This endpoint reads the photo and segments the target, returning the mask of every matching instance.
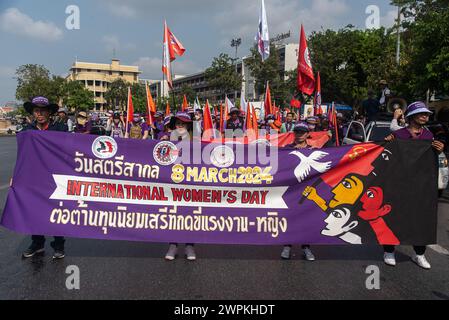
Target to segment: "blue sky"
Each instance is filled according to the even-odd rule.
[[[2,49],[0,64],[0,105],[15,99],[16,80],[14,78],[15,69],[20,65],[29,63],[44,64],[53,74],[66,75],[76,56],[81,61],[108,63],[112,57],[114,48],[122,64],[139,65],[143,73],[141,78],[158,79],[162,78],[161,69],[163,22],[165,18],[171,30],[187,49],[185,55],[174,62],[173,67],[176,74],[186,74],[202,70],[210,65],[212,58],[223,52],[233,55],[233,49],[228,45],[233,37],[242,37],[242,45],[239,49],[239,56],[247,55],[257,29],[260,0],[165,0],[161,1],[149,0],[0,0],[0,30]],[[380,8],[381,25],[392,26],[398,9],[390,5],[390,0],[265,0],[270,36],[291,30],[292,34],[291,42],[298,42],[299,25],[303,23],[307,33],[324,28],[336,29],[352,24],[359,28],[365,28],[365,21],[368,16],[365,12],[368,5],[376,5]],[[80,10],[80,30],[67,30],[65,26],[67,15],[65,11],[68,5],[77,5]]]

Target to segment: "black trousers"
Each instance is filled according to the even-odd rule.
[[[61,236],[55,236],[53,241],[50,243],[51,247],[55,250],[64,250],[65,238]],[[46,241],[45,236],[39,235],[33,235],[32,238],[33,245],[35,245],[39,247],[43,247]]]
[[[424,255],[424,254],[426,250],[426,246],[413,246],[414,249],[416,254],[419,255]],[[395,246],[393,245],[384,245],[383,247],[385,252],[388,253],[394,253],[395,250]]]

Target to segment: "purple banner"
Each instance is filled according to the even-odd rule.
[[[161,242],[241,244],[349,244],[375,243],[392,244],[420,242],[431,243],[435,241],[436,209],[436,196],[431,195],[436,178],[433,152],[427,143],[395,142],[389,145],[367,144],[326,149],[314,149],[268,148],[259,140],[257,145],[219,144],[130,140],[55,132],[41,132],[31,131],[18,134],[18,157],[1,224],[19,233],[103,239]],[[393,195],[389,190],[400,188],[415,179],[406,175],[413,173],[427,186]],[[420,163],[403,161],[403,154],[412,148],[419,153]],[[426,216],[421,215],[423,208],[429,212]],[[394,177],[401,177],[402,181],[394,181]]]

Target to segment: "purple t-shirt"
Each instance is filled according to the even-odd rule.
[[[421,133],[416,137],[413,137],[408,128],[403,128],[392,133],[394,134],[395,138],[407,140],[413,139],[418,140],[433,140],[434,138],[433,134],[428,129],[424,128],[423,129]]]
[[[149,129],[148,125],[144,122],[145,123],[140,124],[142,136],[144,135],[144,132],[149,130]],[[128,133],[130,132],[132,125],[132,123],[129,123],[128,126]]]
[[[86,125],[81,125],[77,123],[74,130],[75,133],[83,133],[90,132],[92,129],[92,123],[89,121],[88,121],[84,124]]]

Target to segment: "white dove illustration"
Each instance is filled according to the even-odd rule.
[[[331,169],[331,162],[317,162],[323,158],[328,155],[328,153],[317,151],[313,152],[309,157],[307,157],[299,151],[294,151],[289,154],[296,155],[301,160],[299,165],[295,168],[294,173],[296,177],[300,183],[305,180],[310,173],[311,169],[312,168],[318,172],[323,173]]]

